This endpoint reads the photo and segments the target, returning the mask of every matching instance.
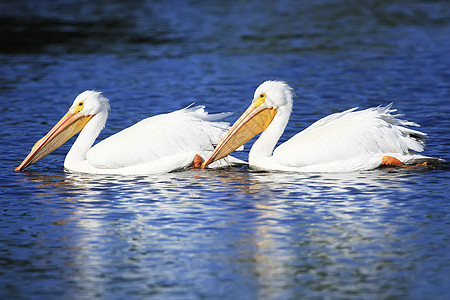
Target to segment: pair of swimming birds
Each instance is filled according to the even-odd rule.
[[[230,113],[208,114],[202,106],[190,107],[176,111],[147,118],[93,145],[100,132],[104,127],[110,110],[109,100],[99,92],[86,91],[77,96],[66,115],[41,139],[33,146],[32,150],[15,171],[21,171],[45,157],[79,132],[81,132],[65,158],[64,166],[68,171],[101,174],[151,174],[168,172],[193,166],[218,167],[244,162],[229,155],[261,132],[250,150],[248,160],[250,167],[263,170],[306,172],[346,172],[375,169],[383,165],[398,166],[437,163],[443,160],[417,154],[424,150],[426,133],[411,129],[418,124],[399,119],[391,105],[360,110],[354,108],[322,118],[277,147],[275,147],[287,124],[293,107],[294,91],[287,83],[279,81],[266,81],[257,88],[250,106],[232,126],[221,120]]]

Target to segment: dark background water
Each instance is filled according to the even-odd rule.
[[[254,89],[265,79],[286,80],[297,93],[294,111],[282,141],[327,114],[357,106],[364,108],[392,102],[405,117],[422,125],[421,129],[429,134],[427,155],[449,159],[450,69],[450,3],[444,1],[238,1],[20,1],[0,2],[0,162],[0,298],[154,298],[311,299],[446,299],[450,293],[450,211],[448,170],[380,170],[347,174],[256,173],[245,168],[217,171],[185,171],[156,176],[101,176],[64,173],[63,160],[71,142],[22,174],[13,171],[34,144],[65,112],[77,94],[86,89],[101,90],[111,101],[112,113],[100,140],[148,116],[179,109],[193,102],[206,106],[209,112],[232,111],[236,114],[228,119],[232,123],[251,101]],[[237,156],[246,160],[251,143]]]

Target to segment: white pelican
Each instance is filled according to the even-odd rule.
[[[57,124],[41,139],[34,146],[26,158],[15,170],[20,171],[43,158],[60,146],[77,133],[81,132],[65,158],[64,166],[67,170],[77,172],[103,174],[151,174],[167,172],[187,167],[192,164],[195,154],[199,154],[204,157],[208,156],[229,127],[227,122],[212,122],[230,115],[226,113],[208,115],[201,106],[183,109],[169,113],[159,115],[145,119],[130,127],[123,130],[100,142],[92,147],[95,140],[105,125],[110,109],[109,100],[99,92],[91,91],[86,91],[77,96],[69,110]],[[231,163],[239,160],[230,157]],[[228,163],[223,161],[218,166]]]
[[[203,167],[229,154],[262,131],[262,133],[249,152],[249,165],[254,168],[265,170],[294,171],[301,172],[344,172],[373,169],[383,165],[397,166],[411,164],[436,162],[444,160],[423,156],[416,153],[423,151],[426,134],[406,126],[419,126],[415,123],[399,119],[390,113],[395,111],[391,106],[371,108],[360,111],[355,108],[330,115],[316,122],[287,141],[279,146],[274,151],[275,146],[286,126],[293,107],[293,90],[286,83],[278,81],[266,81],[256,89],[252,103],[239,119],[235,122],[208,160],[203,163]]]

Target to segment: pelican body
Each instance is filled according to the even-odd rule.
[[[150,174],[168,172],[188,167],[192,162],[196,153],[205,158],[209,155],[229,127],[227,122],[214,122],[231,114],[223,113],[209,115],[201,106],[191,107],[145,119],[115,134],[93,146],[95,140],[105,125],[110,109],[109,100],[99,92],[91,91],[86,91],[77,96],[69,110],[57,124],[41,139],[34,146],[26,158],[15,170],[21,171],[45,157],[64,143],[78,132],[80,133],[67,155],[64,162],[65,169],[75,172],[102,174]],[[228,163],[223,161],[215,166],[220,166]],[[239,161],[230,157],[230,163]]]
[[[345,172],[375,169],[383,164],[403,165],[443,160],[416,154],[424,150],[426,133],[409,128],[413,126],[420,126],[415,123],[400,119],[391,113],[396,111],[391,106],[370,108],[365,110],[350,109],[343,112],[333,114],[319,120],[304,130],[298,133],[275,149],[276,144],[287,125],[293,106],[293,90],[286,83],[278,81],[266,81],[256,89],[252,103],[230,129],[209,158],[202,164],[203,168],[215,161],[226,156],[261,132],[260,137],[256,140],[249,153],[249,165],[255,169],[284,171],[307,172]]]

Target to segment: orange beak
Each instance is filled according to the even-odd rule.
[[[253,101],[252,103],[236,122],[232,126],[225,136],[216,147],[211,156],[202,164],[202,168],[204,168],[211,163],[224,157],[225,157],[247,142],[255,136],[266,129],[272,121],[278,110],[274,108],[265,108],[261,107],[263,102],[259,101]]]
[[[51,130],[42,138],[35,143],[30,152],[20,165],[14,171],[21,171],[45,157],[51,153],[63,144],[69,139],[84,128],[93,115],[80,116],[75,108],[71,108]]]

